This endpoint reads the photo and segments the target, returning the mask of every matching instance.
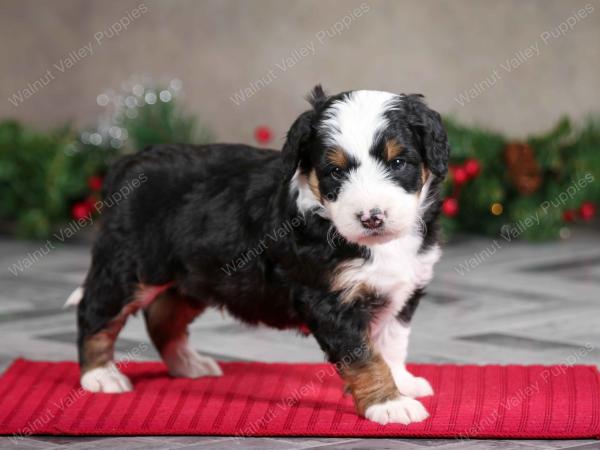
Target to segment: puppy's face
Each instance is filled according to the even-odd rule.
[[[374,91],[355,91],[330,98],[313,96],[314,113],[311,118],[310,133],[303,142],[297,170],[292,183],[299,193],[299,209],[314,208],[331,220],[340,234],[348,241],[367,246],[385,242],[408,234],[415,229],[420,218],[420,208],[426,195],[422,190],[431,173],[423,131],[424,118],[414,112],[411,101],[416,101],[418,108],[427,108],[419,99]]]

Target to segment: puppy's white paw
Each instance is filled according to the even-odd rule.
[[[424,378],[420,377],[416,377],[406,371],[401,371],[397,373],[392,372],[398,390],[404,395],[414,398],[430,396],[434,393],[433,389],[428,381]]]
[[[429,414],[423,405],[418,401],[409,397],[401,397],[394,400],[390,400],[383,403],[370,406],[365,412],[365,418],[383,425],[390,423],[398,423],[406,425],[422,421],[429,417]]]
[[[119,393],[128,392],[133,389],[130,380],[123,374],[119,370],[111,361],[104,366],[93,369],[86,372],[82,375],[80,382],[83,389],[91,392],[114,393]]]
[[[408,393],[406,395],[416,398],[430,396],[434,394],[434,391],[430,383],[425,378],[419,377],[412,377],[411,387],[407,388]]]
[[[222,376],[222,371],[218,364],[213,358],[200,355],[188,345],[184,345],[173,349],[169,352],[165,353],[164,360],[168,367],[170,375],[175,377],[190,378],[197,378],[207,376]]]

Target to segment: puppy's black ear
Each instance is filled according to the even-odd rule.
[[[312,123],[315,113],[311,109],[301,114],[295,121],[287,133],[287,138],[282,150],[283,168],[283,177],[285,182],[289,182],[293,176],[300,163],[303,149],[311,134],[312,130]]]
[[[315,86],[307,98],[313,109],[302,113],[296,120],[290,129],[287,134],[287,138],[282,150],[283,164],[283,174],[285,182],[289,182],[292,178],[301,161],[303,148],[310,137],[312,130],[312,124],[317,112],[321,110],[328,98],[320,84]]]
[[[402,96],[411,125],[417,128],[417,133],[420,139],[423,149],[425,161],[429,170],[438,177],[444,178],[447,174],[450,149],[446,132],[444,128],[440,114],[435,111],[430,109],[423,101],[423,96],[418,94]]]
[[[313,89],[307,98],[308,101],[312,106],[315,111],[319,111],[322,108],[329,98],[320,84],[317,84]]]

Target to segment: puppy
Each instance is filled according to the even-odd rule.
[[[405,363],[411,319],[440,255],[437,221],[440,207],[440,185],[447,172],[449,145],[439,114],[426,107],[421,95],[403,95],[374,91],[351,91],[328,97],[318,85],[309,96],[311,108],[295,119],[281,152],[240,145],[157,145],[120,159],[110,170],[104,182],[103,197],[114,204],[105,210],[93,251],[91,266],[83,287],[75,291],[68,303],[78,303],[78,345],[82,387],[91,392],[124,392],[133,389],[130,381],[114,366],[114,343],[128,316],[142,308],[148,332],[173,377],[221,376],[221,369],[213,359],[197,354],[188,342],[188,324],[208,307],[222,308],[244,322],[282,328],[308,328],[351,392],[358,413],[379,424],[420,422],[429,415],[417,398],[434,393],[428,381],[408,373]]]

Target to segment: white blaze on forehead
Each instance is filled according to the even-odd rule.
[[[385,113],[393,107],[393,103],[401,97],[387,92],[362,90],[351,92],[346,98],[336,101],[329,107],[319,128],[327,144],[333,146],[338,146],[354,157],[359,161],[365,161],[378,135],[388,124]]]

